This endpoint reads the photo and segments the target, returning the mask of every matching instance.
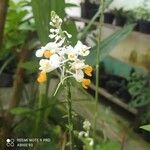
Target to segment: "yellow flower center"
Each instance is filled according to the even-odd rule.
[[[82,86],[86,89],[88,89],[89,85],[91,84],[91,80],[89,79],[83,79],[82,82]]]
[[[50,58],[54,53],[49,50],[45,50],[44,54],[43,54],[45,58]]]
[[[72,54],[71,53],[70,58],[74,58],[74,54]]]
[[[83,69],[86,75],[91,76],[92,76],[93,67],[92,69],[92,67],[88,65],[88,66]]]
[[[46,81],[47,79],[46,73],[44,72],[40,72],[38,77],[37,80],[39,83],[42,83]]]

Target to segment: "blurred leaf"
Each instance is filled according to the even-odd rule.
[[[75,45],[77,41],[77,34],[78,34],[76,26],[74,22],[69,20],[67,20],[64,24],[64,28],[67,27],[65,30],[67,30],[68,33],[72,35],[73,35],[71,39],[69,40],[71,41],[73,45]]]
[[[50,1],[48,0],[32,0],[31,2],[33,13],[35,19],[35,23],[37,31],[39,38],[43,45],[44,44],[48,42],[49,27],[50,13]]]
[[[147,131],[150,131],[150,123],[149,125],[146,125],[139,127]]]
[[[21,107],[17,107],[12,109],[11,110],[10,112],[15,115],[21,115],[31,113],[33,113],[33,110],[29,108]]]
[[[34,60],[32,61],[28,61],[24,63],[21,64],[21,67],[25,69],[30,71],[35,72],[38,70],[39,66],[39,65],[38,61]]]
[[[31,39],[33,40],[28,41],[27,45],[27,49],[30,50],[32,50],[38,47],[39,47],[40,43],[40,41],[36,38]]]
[[[103,40],[100,44],[100,61],[104,61],[103,60],[114,47],[124,39],[132,32],[134,25],[128,25],[124,27],[111,35],[107,38]],[[88,56],[86,60],[87,63],[93,66],[95,66],[96,62],[96,51],[97,47],[94,47],[92,51],[91,49],[91,53]]]
[[[110,142],[106,142],[100,145],[98,145],[96,146],[96,150],[120,150],[120,146],[118,142],[114,141],[108,141]]]
[[[30,24],[27,22],[20,24],[19,29],[20,30],[30,31],[34,31],[35,30],[34,26]]]
[[[19,50],[19,47],[25,44],[26,44],[25,41],[27,37],[29,30],[32,30],[33,32],[34,27],[34,23],[31,23],[29,18],[27,23],[27,20],[25,21],[22,20],[31,13],[29,10],[30,6],[29,5],[27,10],[26,8],[28,1],[29,0],[19,1],[10,0],[9,2],[9,6],[7,15],[5,27],[5,31],[3,43],[3,49],[0,51],[3,51],[0,55],[4,55],[4,53],[8,55],[13,50],[11,49],[15,50],[17,47]]]

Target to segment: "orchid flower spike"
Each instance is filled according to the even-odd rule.
[[[50,25],[51,27],[49,36],[50,38],[50,42],[38,49],[35,53],[36,57],[40,58],[39,64],[39,68],[40,72],[37,81],[40,83],[46,82],[47,78],[47,73],[48,73],[56,69],[59,69],[61,74],[61,79],[60,83],[63,83],[64,80],[70,77],[74,78],[77,82],[81,83],[82,86],[86,89],[88,88],[91,82],[87,77],[91,77],[92,75],[93,69],[91,65],[85,64],[85,57],[89,55],[90,51],[90,47],[84,45],[81,41],[77,41],[76,45],[74,46],[73,46],[67,43],[70,43],[69,39],[73,36],[67,32],[68,31],[62,29],[62,25],[63,21],[53,10],[51,13],[51,18]]]

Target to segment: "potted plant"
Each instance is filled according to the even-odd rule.
[[[99,0],[84,0],[83,2],[82,0],[81,7],[81,17],[88,19],[91,19],[95,14],[98,10],[99,6]]]
[[[115,25],[118,26],[124,26],[127,20],[126,16],[125,15],[126,12],[122,9],[124,8],[116,9],[116,7],[113,11],[113,12],[115,16]]]
[[[129,10],[126,14],[127,22],[127,24],[130,24],[135,23],[136,24],[134,28],[134,31],[139,31],[139,22],[135,17],[135,13],[134,15],[133,10]]]
[[[114,15],[111,10],[110,11],[106,11],[104,14],[104,23],[112,24],[115,16]]]
[[[150,34],[150,10],[148,8],[144,7],[138,7],[138,8],[134,10],[135,18],[138,20],[139,24],[139,28],[140,32],[148,34]]]

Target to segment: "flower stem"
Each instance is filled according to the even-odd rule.
[[[95,138],[96,127],[98,112],[98,107],[99,95],[98,91],[99,85],[99,81],[100,77],[99,73],[100,65],[99,66],[100,58],[100,43],[102,39],[102,29],[103,25],[104,11],[104,0],[100,0],[100,6],[101,4],[100,10],[100,14],[99,25],[98,40],[98,45],[96,53],[97,53],[96,58],[96,84],[95,99],[95,109],[94,122],[94,126],[93,135]]]
[[[69,133],[69,142],[70,150],[73,150],[73,128],[72,113],[72,106],[71,95],[70,84],[68,80],[66,80],[67,95],[67,101],[68,115],[68,119]]]
[[[72,75],[70,76],[68,76],[61,80],[57,86],[57,87],[54,93],[54,95],[55,97],[57,93],[61,85],[61,83],[62,85],[64,81],[68,78],[72,77]]]
[[[35,122],[35,130],[33,132],[34,137],[35,136],[39,136],[41,133],[41,125],[43,124],[41,124],[43,116],[43,111],[39,111],[37,114],[37,116]],[[42,84],[40,84],[39,87],[39,93],[38,104],[37,108],[39,109],[42,108],[43,103],[44,103],[46,91],[46,84],[44,83]]]

